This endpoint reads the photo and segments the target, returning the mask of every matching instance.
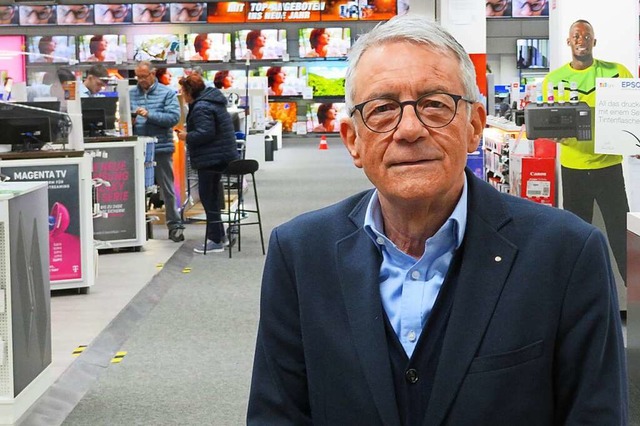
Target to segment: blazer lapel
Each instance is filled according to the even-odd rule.
[[[480,344],[517,253],[517,248],[499,234],[498,230],[510,220],[502,200],[493,189],[487,190],[486,183],[470,182],[476,179],[468,176],[470,184],[467,225],[464,240],[461,267],[457,282],[453,283],[457,286],[454,300],[425,419],[424,425],[438,425],[443,422]]]
[[[400,426],[400,420],[397,406],[384,326],[384,315],[380,297],[378,279],[381,257],[375,246],[362,227],[366,206],[370,196],[368,196],[356,207],[351,217],[356,226],[353,233],[337,243],[337,259],[342,291],[354,343],[368,384],[382,422],[386,426]]]

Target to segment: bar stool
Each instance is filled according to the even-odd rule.
[[[228,225],[227,229],[230,234],[233,230],[237,230],[237,241],[238,251],[241,251],[241,227],[249,225],[258,225],[260,235],[261,245],[263,256],[265,251],[263,232],[255,177],[255,173],[259,168],[259,164],[256,160],[250,159],[239,159],[230,162],[227,168],[222,174],[226,188],[226,199],[231,200],[232,194],[236,196],[235,209],[233,209],[231,203],[222,209],[221,214],[227,218],[220,221],[211,222],[207,220],[205,233],[204,250],[204,254],[206,254],[206,247],[209,224],[222,222]],[[252,185],[255,203],[255,209],[250,209],[245,206],[245,201],[243,183],[244,177],[251,174]],[[232,257],[232,247],[230,244],[229,249],[229,257]]]

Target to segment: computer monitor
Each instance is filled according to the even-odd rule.
[[[47,110],[59,112],[60,111],[61,101],[31,101],[29,102],[16,102],[16,104],[31,107]],[[24,109],[25,112],[33,111],[35,110]]]
[[[89,97],[87,98],[81,98],[81,105],[83,129],[84,136],[93,137],[106,135],[107,131],[115,129],[116,114],[118,97]]]
[[[40,149],[46,143],[51,141],[51,125],[49,117],[37,117],[24,116],[20,117],[4,117],[0,118],[0,127],[2,130],[3,139],[4,143],[12,145],[12,151],[31,151]]]

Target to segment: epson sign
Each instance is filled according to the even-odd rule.
[[[640,89],[640,82],[636,81],[622,81],[621,84],[621,88],[624,89]]]

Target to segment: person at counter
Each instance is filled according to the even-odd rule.
[[[180,120],[180,108],[177,96],[174,90],[159,83],[156,77],[156,71],[152,63],[147,61],[142,61],[135,67],[135,75],[138,82],[136,86],[130,90],[130,104],[133,117],[133,129],[134,135],[156,137],[157,141],[155,148],[155,164],[154,172],[156,181],[165,204],[166,223],[168,230],[168,237],[175,242],[184,241],[183,229],[184,229],[177,206],[174,185],[173,165],[172,156],[175,150],[173,138],[173,128]]]
[[[108,74],[108,70],[101,64],[96,64],[89,68],[87,72],[87,76],[84,81],[79,90],[80,94],[80,97],[94,97],[102,90],[106,87],[109,75]]]

